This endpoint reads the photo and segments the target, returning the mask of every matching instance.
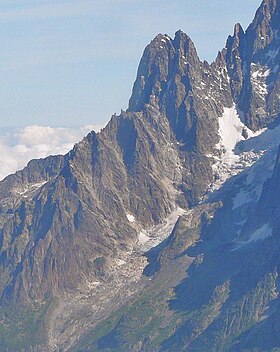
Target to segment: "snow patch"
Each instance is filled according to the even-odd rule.
[[[242,241],[238,242],[238,246],[233,250],[235,250],[239,249],[249,244],[259,241],[263,241],[267,238],[272,236],[272,229],[270,225],[268,223],[264,225],[251,234],[250,238],[246,241]]]
[[[95,281],[91,282],[87,280],[86,281],[85,283],[89,290],[91,290],[95,288],[100,285],[101,282],[99,281]]]
[[[264,99],[268,92],[267,83],[266,85],[266,80],[270,73],[270,69],[267,68],[267,66],[263,66],[254,64],[255,65],[251,65],[251,81],[253,90],[262,98]]]
[[[239,117],[235,105],[230,108],[224,108],[223,114],[219,119],[219,128],[220,142],[215,146],[219,152],[220,156],[211,156],[215,161],[214,165],[212,166],[215,180],[214,184],[210,185],[209,192],[212,192],[222,186],[227,179],[239,173],[250,166],[260,158],[261,154],[260,152],[255,152],[253,148],[245,152],[239,154],[235,153],[235,148],[238,143],[242,141],[247,141],[254,137],[258,136],[266,130],[261,130],[257,132],[252,131],[242,123]],[[245,137],[246,134],[247,140]]]
[[[150,237],[149,239],[149,236],[148,236],[146,231],[142,230],[143,231],[140,231],[138,238],[138,242],[139,244],[143,244],[149,241]]]
[[[245,126],[244,125],[239,118],[235,106],[229,108],[224,108],[224,112],[222,116],[219,121],[219,132],[221,139],[219,145],[222,150],[223,147],[227,156],[231,158],[233,153],[232,152],[235,146],[240,140],[245,139],[242,136],[242,131]]]
[[[139,233],[138,237],[137,250],[143,253],[156,246],[168,237],[171,233],[179,217],[187,211],[179,207],[177,209],[170,213],[167,217],[161,224],[154,226],[149,229],[145,230],[142,229]]]
[[[240,207],[245,204],[249,203],[252,200],[250,195],[251,194],[246,191],[242,189],[233,199],[233,207],[232,209],[234,210]]]
[[[262,193],[263,185],[272,175],[276,160],[280,137],[280,125],[272,129],[267,129],[260,135],[250,139],[240,142],[239,148],[244,152],[238,155],[240,158],[246,154],[250,163],[252,163],[251,167],[244,171],[245,178],[238,192],[233,199],[233,210],[238,208],[250,202],[256,203],[259,199]],[[255,160],[253,157],[255,154]]]
[[[20,195],[21,196],[26,197],[29,192],[33,192],[39,189],[48,182],[46,181],[42,182],[33,184],[29,184],[24,188],[18,189],[14,189],[15,193]]]
[[[126,261],[119,259],[117,261],[117,265],[120,266],[121,266],[127,263],[126,262]]]
[[[257,229],[245,243],[249,243],[254,242],[261,240],[262,241],[267,238],[272,236],[272,229],[270,225],[268,224],[266,224],[261,227],[262,228]]]
[[[264,77],[268,77],[270,72],[270,71],[268,68],[267,70],[263,72],[264,71],[258,70],[252,73],[252,78]]]
[[[127,213],[126,216],[129,222],[135,222],[135,217],[131,214]]]

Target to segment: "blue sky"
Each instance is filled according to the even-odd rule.
[[[126,109],[139,61],[145,46],[159,33],[166,33],[172,36],[177,29],[181,29],[191,36],[197,47],[201,59],[213,60],[218,50],[223,47],[228,34],[232,33],[234,24],[239,21],[246,29],[261,1],[255,0],[236,0],[232,1],[212,0],[175,0],[171,1],[155,0],[0,0],[0,41],[1,45],[0,58],[1,91],[0,98],[0,129],[9,128],[16,128],[33,125],[76,127],[88,124],[93,125],[105,123],[114,112],[119,113],[121,108]]]

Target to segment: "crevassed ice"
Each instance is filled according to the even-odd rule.
[[[261,155],[261,153],[255,153],[253,150],[237,154],[235,152],[235,148],[238,142],[246,140],[244,136],[245,131],[247,135],[247,139],[258,136],[264,132],[264,129],[257,132],[252,131],[241,121],[236,109],[235,104],[230,108],[224,108],[224,111],[222,115],[219,119],[219,129],[220,141],[216,146],[220,153],[220,157],[214,157],[215,161],[216,161],[213,166],[213,171],[215,176],[215,180],[214,184],[210,185],[209,190],[211,192],[221,187],[226,180],[232,176],[236,175],[242,171],[247,167],[252,165]]]
[[[167,217],[161,224],[154,226],[147,230],[141,230],[138,235],[138,240],[137,251],[144,252],[156,246],[160,243],[170,235],[179,217],[186,212],[183,208],[177,207],[174,211],[170,213]]]

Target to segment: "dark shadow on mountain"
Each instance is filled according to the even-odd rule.
[[[146,257],[149,264],[145,267],[143,271],[143,275],[150,277],[154,276],[154,275],[161,270],[160,256],[163,250],[168,247],[171,241],[170,236],[168,238],[155,247],[151,248],[150,250],[145,253],[145,257]]]
[[[219,318],[223,315],[246,295],[251,293],[260,281],[278,265],[279,251],[279,241],[278,237],[274,236],[263,242],[259,242],[233,250],[228,245],[219,246],[204,253],[204,258],[202,263],[193,262],[188,271],[188,277],[175,288],[175,294],[176,298],[170,301],[170,309],[179,312],[185,312],[186,316],[185,323],[177,330],[175,334],[162,343],[160,351],[170,351],[173,347],[176,352],[176,346],[183,345],[194,332],[197,321],[202,313],[206,314],[207,310],[212,305],[219,301],[220,288],[225,282],[229,282],[229,292],[225,302],[222,302],[222,307],[213,321],[202,333],[202,334],[189,345],[190,350],[198,351],[198,346],[205,335],[208,338],[215,336],[215,331],[218,331],[222,322]],[[275,252],[271,252],[271,248],[275,248]],[[232,352],[239,351],[234,349]],[[193,252],[192,248],[189,254]]]
[[[176,350],[176,346],[182,346],[186,343],[186,339],[193,334],[196,326],[195,316],[198,317],[214,303],[218,296],[219,288],[227,282],[229,283],[229,293],[220,311],[212,322],[199,337],[188,345],[190,350],[199,351],[198,345],[204,337],[209,338],[214,336],[221,323],[220,317],[230,309],[246,295],[253,291],[261,280],[278,265],[279,251],[278,238],[273,236],[263,241],[259,241],[239,247],[235,241],[237,237],[237,230],[247,226],[246,221],[241,227],[235,224],[247,218],[254,211],[256,203],[251,203],[242,209],[232,210],[232,200],[246,178],[246,169],[242,173],[229,179],[221,188],[210,196],[206,203],[222,201],[224,205],[216,211],[213,221],[201,228],[200,241],[183,252],[183,254],[195,259],[187,271],[187,278],[180,283],[175,289],[175,298],[169,302],[170,309],[176,312],[185,312],[186,320],[175,334],[162,343],[160,351]],[[261,166],[266,155],[261,157],[259,161]],[[275,155],[269,153],[270,158]],[[275,254],[272,250],[274,247]]]
[[[98,342],[98,350],[101,351],[109,349],[116,349],[120,347],[119,343],[117,339],[117,335],[116,331],[113,330],[107,335],[101,338]]]
[[[138,137],[136,128],[135,127],[133,119],[129,119],[121,116],[119,120],[119,124],[116,136],[117,140],[118,143],[122,152],[123,160],[128,170],[132,168],[134,161],[135,157],[137,137]]]
[[[279,324],[280,316],[280,303],[278,298],[277,301],[272,302],[269,309],[267,313],[267,317],[262,321],[256,324],[240,336],[234,341],[229,349],[229,352],[239,352],[252,350],[261,351],[274,351],[275,348],[279,348],[280,344],[280,328]],[[269,310],[273,310],[273,313],[270,314]]]

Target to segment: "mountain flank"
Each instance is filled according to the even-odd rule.
[[[280,81],[279,77],[280,57],[280,0],[263,0],[250,26],[245,31],[239,23],[212,65],[199,59],[193,41],[180,30],[172,37],[160,34],[146,47],[140,62],[128,109],[113,117],[100,133],[91,132],[67,154],[29,162],[25,169],[5,178],[0,184],[0,352],[113,351],[123,352],[202,351],[280,351],[279,330],[279,193]]]

